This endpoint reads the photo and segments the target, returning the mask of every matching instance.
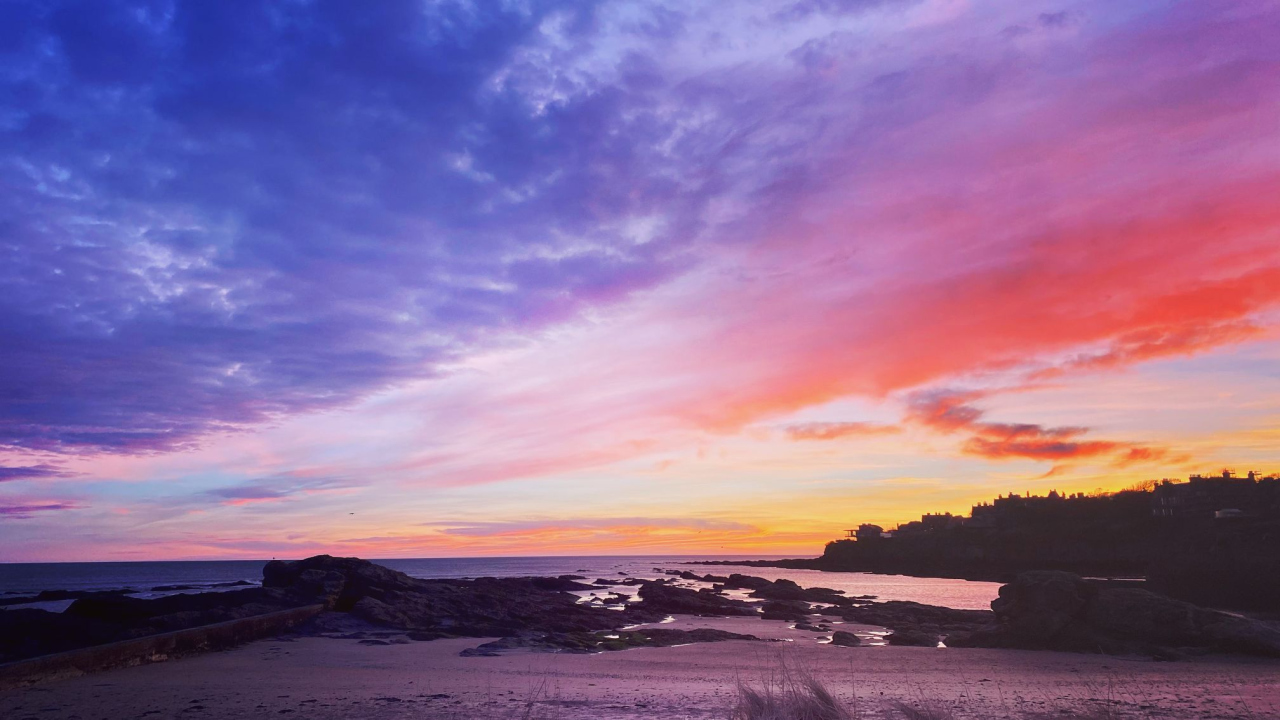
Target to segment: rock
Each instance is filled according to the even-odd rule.
[[[939,640],[939,634],[925,631],[909,629],[905,630],[896,630],[887,636],[886,640],[889,645],[900,646],[936,647]]]
[[[784,578],[770,584],[756,589],[751,593],[751,597],[773,600],[784,600],[829,603],[841,603],[847,601],[842,592],[827,588],[803,588],[794,582]]]
[[[768,620],[777,620],[794,621],[807,617],[810,613],[810,608],[808,602],[789,600],[787,601],[768,601],[762,607],[762,618]]]
[[[372,597],[362,597],[348,610],[354,616],[379,626],[402,628],[410,628],[416,625],[415,619],[399,608]]]
[[[725,587],[733,589],[746,589],[757,590],[772,585],[772,581],[762,578],[734,573],[723,581]]]
[[[885,627],[895,632],[910,634],[926,633],[936,637],[973,631],[993,623],[994,617],[990,611],[959,610],[905,601],[888,601],[879,603],[843,608],[841,614],[844,619],[863,624]]]
[[[61,652],[81,647],[109,642],[117,638],[121,630],[119,625],[95,619],[72,616],[35,609],[0,610],[0,664],[46,654]]]
[[[1096,594],[1096,589],[1078,576],[1071,573],[1056,571],[1023,572],[1014,582],[1001,587],[998,598],[991,603],[992,611],[1010,633],[1031,645],[1048,643],[1079,617]]]
[[[834,631],[830,644],[845,647],[856,647],[861,645],[861,639],[856,635],[850,632],[844,631]]]
[[[991,603],[998,622],[947,640],[948,645],[982,647],[1005,647],[1113,653],[1118,654],[1143,653],[1164,659],[1178,657],[1188,650],[1203,649],[1280,657],[1280,626],[1203,608],[1134,587],[1100,587],[1070,573],[1054,572],[1025,573],[1000,589],[1000,597]]]
[[[535,587],[544,590],[565,592],[597,589],[596,586],[582,583],[575,581],[581,577],[579,576],[574,577],[564,576],[558,577],[540,577],[530,578],[530,580]]]
[[[17,597],[10,597],[0,600],[0,606],[7,606],[40,602],[73,600],[85,598],[100,597],[104,598],[124,596],[132,591],[125,589],[117,590],[93,591],[59,590],[48,590],[42,591],[35,595],[28,595]]]
[[[679,587],[659,582],[646,582],[639,587],[638,594],[642,601],[636,605],[639,610],[669,614],[684,614],[708,616],[748,616],[757,614],[755,607],[743,601],[726,598],[706,589],[700,590]]]
[[[459,654],[465,657],[484,656],[497,656],[514,651],[569,653],[580,654],[622,650],[641,647],[663,647],[703,642],[717,642],[731,640],[760,641],[756,636],[713,629],[701,629],[687,630],[656,628],[630,631],[586,633],[547,633],[527,632],[507,637],[464,650]]]
[[[32,610],[0,611],[0,663],[41,654],[242,618],[322,602],[329,610],[298,630],[315,634],[370,639],[454,637],[494,637],[541,638],[562,650],[602,641],[593,634],[621,626],[656,622],[672,612],[711,615],[755,615],[754,605],[715,594],[629,577],[621,583],[640,585],[641,603],[616,594],[609,601],[621,610],[583,603],[571,592],[600,587],[578,583],[579,578],[480,578],[473,580],[422,580],[361,559],[321,555],[297,561],[273,561],[265,565],[262,587],[144,599],[97,593],[77,598],[63,614]],[[629,643],[641,642],[640,636],[630,636]]]

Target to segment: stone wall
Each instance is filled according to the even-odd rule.
[[[0,691],[43,681],[111,669],[163,661],[201,652],[224,649],[278,634],[315,616],[324,610],[324,605],[311,605],[234,620],[74,650],[0,665]]]

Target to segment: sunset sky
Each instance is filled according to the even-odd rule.
[[[0,561],[296,557],[322,552],[369,557],[642,553],[811,555],[860,521],[891,525],[929,511],[959,511],[1003,492],[1112,489],[1192,472],[1280,470],[1280,4],[1266,0],[1221,2],[1137,0],[785,0],[690,2],[92,0],[0,3]]]

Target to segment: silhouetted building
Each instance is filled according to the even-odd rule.
[[[864,523],[860,525],[855,532],[855,536],[858,541],[873,541],[882,539],[884,532],[882,527],[877,525]]]
[[[1152,514],[1157,517],[1180,519],[1227,519],[1256,516],[1277,516],[1280,512],[1280,480],[1274,477],[1261,478],[1258,472],[1251,471],[1244,477],[1237,477],[1230,471],[1225,470],[1218,476],[1191,475],[1188,482],[1182,483],[1166,479],[1154,487],[1151,500]]]

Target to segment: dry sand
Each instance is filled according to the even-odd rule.
[[[582,655],[519,653],[496,657],[459,657],[459,652],[484,640],[464,639],[378,645],[316,637],[261,641],[230,651],[69,679],[0,694],[0,718],[7,720],[69,718],[180,718],[184,720],[236,718],[728,718],[739,681],[757,685],[775,676],[781,663],[808,670],[866,718],[900,717],[892,707],[899,702],[952,712],[956,718],[1073,717],[1079,712],[1106,710],[1091,717],[1210,718],[1280,718],[1280,662],[1214,656],[1173,663],[1047,652],[891,647],[842,648],[818,643],[823,635],[792,629],[785,623],[746,618],[680,618],[664,627],[715,627],[789,641],[767,643],[738,641]],[[871,628],[844,625],[866,634]]]

